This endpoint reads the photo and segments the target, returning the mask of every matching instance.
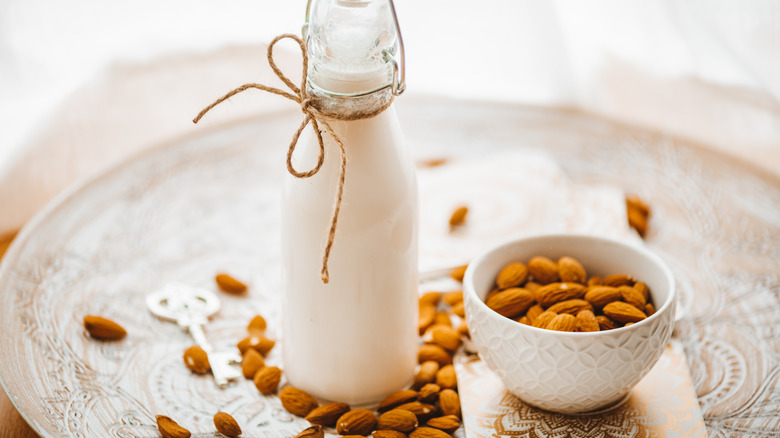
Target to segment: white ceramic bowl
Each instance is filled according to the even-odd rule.
[[[504,383],[508,390],[528,404],[550,411],[571,414],[597,410],[618,402],[647,374],[662,354],[673,330],[676,294],[673,276],[660,258],[642,247],[603,238],[583,235],[546,235],[520,239],[491,249],[471,262],[464,277],[464,294],[466,318],[473,342],[482,358]],[[514,261],[526,262],[534,255],[543,255],[555,260],[564,255],[572,256],[583,264],[589,275],[629,274],[648,285],[657,311],[647,319],[627,327],[602,332],[582,333],[550,331],[521,324],[500,315],[487,307],[483,299],[493,287],[497,274],[503,266]]]

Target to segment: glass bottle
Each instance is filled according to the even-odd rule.
[[[309,58],[307,91],[345,146],[347,160],[344,190],[335,238],[328,263],[329,283],[324,283],[319,275],[335,201],[341,161],[340,149],[332,138],[325,133],[325,159],[321,170],[312,177],[301,179],[286,175],[282,204],[283,345],[285,374],[291,384],[321,399],[345,402],[355,406],[370,405],[411,383],[416,362],[417,338],[417,262],[418,228],[417,185],[413,161],[400,129],[392,99],[403,91],[403,73],[400,80],[395,56],[403,51],[393,5],[390,0],[314,0],[307,10],[308,22],[304,29]],[[296,169],[310,169],[316,165],[320,147],[313,130],[307,127],[300,139],[292,161]],[[379,111],[378,115],[358,120],[342,120]]]

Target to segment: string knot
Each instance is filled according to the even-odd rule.
[[[318,173],[324,163],[325,147],[320,125],[339,147],[341,159],[337,190],[328,236],[322,259],[321,278],[324,284],[329,282],[328,261],[335,237],[342,199],[346,175],[346,151],[342,142],[323,115],[317,109],[312,99],[307,95],[306,84],[308,65],[308,56],[305,42],[298,36],[291,34],[284,34],[276,37],[269,45],[267,51],[267,58],[269,65],[277,76],[288,87],[290,92],[261,84],[251,83],[245,84],[227,93],[202,110],[193,120],[195,124],[211,109],[233,96],[249,89],[254,88],[284,97],[299,104],[304,115],[304,119],[294,135],[287,152],[287,168],[289,173],[298,178],[308,178]],[[278,67],[273,58],[273,47],[283,39],[291,39],[298,43],[303,57],[303,73],[300,87],[296,86]],[[292,159],[296,146],[302,132],[310,122],[315,132],[319,147],[319,154],[317,163],[311,170],[300,172],[293,166]],[[363,118],[373,117],[382,110]]]

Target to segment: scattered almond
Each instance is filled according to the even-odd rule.
[[[298,433],[295,438],[324,438],[324,432],[322,426],[318,425],[314,425],[307,428]]]
[[[468,265],[462,265],[453,269],[450,274],[450,277],[455,280],[462,283],[463,281],[464,276],[467,269]]]
[[[441,430],[450,434],[457,430],[460,425],[460,421],[458,417],[454,415],[447,415],[441,417],[433,418],[427,422],[427,426]]]
[[[432,416],[436,411],[436,407],[433,405],[416,401],[400,405],[395,409],[407,410],[415,414],[420,421],[426,420]]]
[[[418,398],[419,401],[430,404],[435,403],[438,399],[438,394],[442,388],[440,386],[434,383],[428,383],[423,386],[419,391]]]
[[[334,427],[339,418],[350,410],[350,406],[348,404],[339,402],[334,402],[330,403],[324,404],[312,410],[305,418],[310,423],[327,427]]]
[[[264,332],[267,328],[267,323],[265,319],[260,315],[256,315],[250,322],[247,327],[247,331],[253,332],[251,331]]]
[[[469,211],[468,206],[458,206],[453,212],[450,217],[449,222],[449,226],[454,227],[459,226],[465,223],[467,215]]]
[[[193,372],[199,374],[205,374],[210,370],[210,366],[207,353],[199,346],[192,346],[186,349],[183,354],[183,360],[187,368]]]
[[[418,329],[419,335],[424,334],[427,329],[434,323],[435,316],[437,312],[435,306],[430,304],[425,304],[421,303],[419,307],[418,325]]]
[[[377,424],[377,428],[381,430],[394,430],[403,433],[408,433],[414,430],[418,424],[418,420],[416,415],[410,411],[403,409],[393,409],[380,415]]]
[[[618,301],[616,301],[604,306],[603,311],[604,315],[615,321],[620,323],[637,322],[646,318],[646,315],[640,310],[630,304]]]
[[[430,291],[432,292],[427,292],[420,296],[419,301],[420,306],[428,305],[436,307],[441,299],[442,295],[442,292]]]
[[[437,361],[430,360],[422,363],[414,378],[413,384],[413,388],[418,389],[422,387],[427,384],[435,381],[436,375],[440,367]]]
[[[465,307],[463,302],[461,302],[451,307],[451,312],[461,318],[465,318]]]
[[[449,306],[453,306],[459,303],[459,302],[463,302],[463,290],[449,292],[443,295],[442,301]]]
[[[443,310],[440,310],[436,312],[432,326],[441,325],[449,327],[452,327],[452,322],[450,316],[448,312]]]
[[[469,332],[467,324],[465,320],[462,320],[459,325],[457,329],[459,333],[463,336],[467,338],[470,338],[470,332]]]
[[[402,390],[391,394],[386,397],[379,405],[377,409],[380,412],[384,412],[396,408],[401,405],[405,404],[409,402],[417,400],[418,395],[417,391],[411,390]]]
[[[318,406],[318,402],[310,395],[304,391],[289,385],[280,391],[279,398],[283,406],[288,412],[301,417],[305,417],[314,409]]]
[[[439,394],[439,407],[441,411],[444,415],[454,415],[460,418],[461,412],[460,401],[457,392],[451,389],[443,389]]]
[[[163,438],[190,438],[191,434],[188,430],[182,427],[169,417],[158,415],[156,418],[157,428]]]
[[[242,431],[237,421],[230,415],[224,412],[219,412],[213,416],[213,421],[215,426],[218,432],[226,436],[231,437],[237,437],[241,435]]]
[[[433,344],[427,344],[421,346],[418,350],[418,363],[422,363],[428,361],[435,361],[441,366],[447,365],[452,363],[452,356],[440,346]]]
[[[215,276],[215,280],[219,288],[223,291],[227,293],[234,294],[242,294],[246,292],[247,288],[246,284],[225,273],[221,273]]]
[[[367,435],[373,430],[377,423],[377,419],[372,411],[365,409],[354,409],[344,414],[337,420],[336,427],[337,432],[341,435]]]
[[[499,273],[496,280],[496,284],[500,290],[518,286],[522,284],[527,280],[528,274],[528,270],[524,263],[518,262],[514,262],[505,266]]]
[[[109,341],[121,340],[128,334],[124,328],[112,320],[100,316],[90,315],[86,315],[83,320],[84,326],[90,336],[98,340]]]
[[[253,380],[256,387],[262,394],[270,394],[276,392],[277,389],[281,380],[282,372],[278,367],[272,366],[270,367],[265,367],[259,370],[255,375]]]
[[[449,351],[455,351],[459,346],[461,341],[459,333],[453,328],[441,325],[434,326],[431,332],[432,339],[434,343]]]
[[[409,434],[409,438],[451,438],[451,435],[441,430],[435,428],[429,427],[419,427]]]
[[[248,349],[243,356],[242,363],[242,373],[245,378],[249,379],[253,379],[257,372],[265,366],[265,362],[263,356],[254,349]]]
[[[275,341],[267,338],[257,332],[254,332],[248,337],[238,342],[237,346],[242,355],[250,348],[255,350],[263,356],[267,356],[269,352],[275,347]]]
[[[528,271],[535,281],[541,284],[547,284],[557,282],[560,280],[557,264],[548,258],[541,256],[535,256],[530,259],[527,265]]]
[[[445,389],[453,389],[457,388],[457,378],[454,366],[452,365],[446,365],[439,370],[436,376],[436,383],[440,388]]]

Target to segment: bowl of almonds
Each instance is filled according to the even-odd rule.
[[[463,285],[466,320],[474,346],[491,370],[497,374],[509,391],[528,404],[550,411],[571,414],[600,410],[625,400],[634,386],[650,371],[665,349],[673,328],[676,294],[674,279],[669,269],[658,256],[641,246],[588,235],[557,234],[522,238],[491,249],[471,262],[466,272]]]

